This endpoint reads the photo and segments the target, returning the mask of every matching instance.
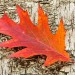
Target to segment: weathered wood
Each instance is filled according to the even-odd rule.
[[[57,29],[57,27],[61,18],[63,18],[65,27],[65,29],[67,29],[65,44],[66,44],[66,50],[71,50],[71,51],[74,57],[75,55],[75,51],[72,50],[75,50],[75,28],[74,30],[75,24],[75,0],[1,0],[0,3],[0,18],[4,13],[5,11],[9,16],[11,18],[16,22],[19,22],[19,18],[15,11],[16,10],[15,5],[18,4],[24,9],[27,9],[31,17],[32,22],[35,24],[37,24],[38,17],[37,19],[38,13],[37,14],[38,8],[38,2],[40,2],[42,7],[47,14],[48,16],[49,24],[51,27],[52,32],[53,32],[54,34]],[[20,60],[17,60],[15,63],[14,60],[6,58],[6,56],[9,56],[7,55],[11,53],[9,52],[5,52],[5,50],[1,50],[3,51],[0,51],[0,75],[27,75],[28,72],[28,74],[28,75],[32,75],[30,74],[29,73],[33,73],[31,74],[34,75],[34,74],[39,75],[51,75],[49,74],[54,75],[50,73],[52,72],[45,73],[45,71],[48,71],[48,69],[44,67],[39,65],[36,63],[31,61],[30,64],[31,62],[31,66],[19,65],[21,64],[16,62]],[[59,75],[74,75],[75,73],[75,65],[73,64],[74,65],[66,66],[64,67],[60,70]],[[0,42],[4,40],[7,40],[5,36],[1,37],[3,36],[0,36]],[[36,67],[39,66],[39,69]],[[41,59],[43,62],[45,61]],[[26,62],[25,63],[26,65]]]

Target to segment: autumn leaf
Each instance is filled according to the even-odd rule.
[[[49,28],[48,22],[48,18],[46,14],[45,14],[43,10],[40,6],[39,4],[38,13],[38,23],[39,24],[35,25],[31,22],[30,17],[28,14],[28,12],[23,10],[22,8],[21,10],[21,7],[17,5],[16,8],[17,6],[17,12],[20,18],[20,23],[18,24],[13,21],[5,14],[4,15],[0,20],[0,33],[2,33],[8,35],[12,37],[12,39],[4,42],[0,44],[0,47],[6,47],[10,48],[22,46],[27,47],[15,53],[10,55],[9,57],[15,57],[17,58],[22,57],[27,58],[37,55],[45,55],[47,56],[46,60],[44,64],[46,66],[50,65],[58,61],[70,61],[69,55],[65,50],[65,32],[66,34],[64,27],[63,21],[61,18],[58,29],[56,33],[57,34],[52,34],[52,33]]]

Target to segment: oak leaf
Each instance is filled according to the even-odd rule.
[[[18,24],[16,23],[7,16],[7,14],[3,14],[5,15],[1,18],[0,19],[0,33],[2,33],[8,35],[12,37],[12,39],[1,43],[0,46],[1,47],[6,47],[10,48],[22,46],[23,46],[27,47],[15,53],[10,55],[9,57],[14,57],[18,58],[21,57],[28,58],[32,56],[39,55],[45,55],[47,56],[46,60],[44,64],[46,66],[50,65],[58,61],[70,61],[69,55],[65,50],[65,34],[66,32],[64,28],[63,20],[61,18],[58,29],[56,33],[57,34],[52,34],[52,32],[50,30],[48,23],[48,18],[46,14],[45,14],[43,10],[39,5],[38,12],[38,23],[39,24],[35,25],[31,22],[30,17],[28,14],[28,12],[23,10],[22,8],[21,10],[21,7],[17,5],[16,8],[17,8],[17,12],[20,18],[20,23]]]

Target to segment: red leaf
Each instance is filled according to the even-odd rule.
[[[56,34],[52,34],[49,28],[47,15],[43,12],[42,8],[39,5],[38,14],[39,14],[38,19],[38,25],[34,25],[31,21],[29,16],[27,12],[27,11],[22,10],[19,5],[15,6],[17,7],[17,11],[20,18],[20,23],[18,24],[14,22],[5,14],[0,20],[0,32],[8,35],[12,37],[12,39],[8,41],[4,42],[0,44],[0,47],[7,47],[11,48],[21,46],[23,46],[28,47],[15,53],[9,56],[10,57],[18,57],[16,58],[21,57],[28,58],[35,55],[45,55],[47,56],[46,60],[44,64],[46,66],[50,65],[57,61],[70,61],[69,55],[68,54],[65,50],[65,32],[66,34],[64,27],[64,25],[62,19],[61,20],[57,31]]]

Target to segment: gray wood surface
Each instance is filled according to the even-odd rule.
[[[15,8],[16,4],[19,4],[23,9],[28,10],[29,13],[31,17],[32,22],[35,24],[37,24],[38,15],[37,10],[38,12],[38,3],[39,1],[41,5],[45,12],[46,13],[47,13],[50,27],[51,25],[51,29],[54,34],[55,32],[58,28],[58,25],[61,18],[63,18],[65,27],[66,30],[67,28],[66,39],[65,37],[66,41],[65,39],[66,49],[67,51],[71,51],[72,56],[73,54],[73,58],[75,61],[74,56],[75,58],[75,0],[0,0],[0,16],[1,18],[5,11],[9,16],[9,17],[15,21],[15,22],[19,22],[19,18],[16,12],[15,13],[16,7]],[[5,52],[5,48],[1,49],[0,47],[0,75],[59,75],[57,74],[61,75],[75,75],[75,64],[73,64],[66,66],[62,67],[60,71],[59,72],[59,73],[55,70],[51,72],[50,69],[47,68],[43,66],[40,67],[40,64],[39,64],[35,62],[31,61],[29,66],[26,66],[22,64],[20,65],[21,62],[24,62],[22,63],[27,64],[26,59],[25,62],[21,60],[21,61],[20,63],[20,59],[18,60],[19,59],[12,60],[14,59],[8,59],[7,57],[11,52],[12,54],[12,50],[10,53],[9,51]],[[10,37],[6,36],[1,35],[0,38],[0,42],[3,41],[8,40],[6,39]],[[44,62],[43,58],[42,60],[41,58],[40,60]],[[49,73],[44,72],[46,71]],[[38,65],[39,67],[39,68],[37,67]],[[55,72],[56,74],[54,74]]]

